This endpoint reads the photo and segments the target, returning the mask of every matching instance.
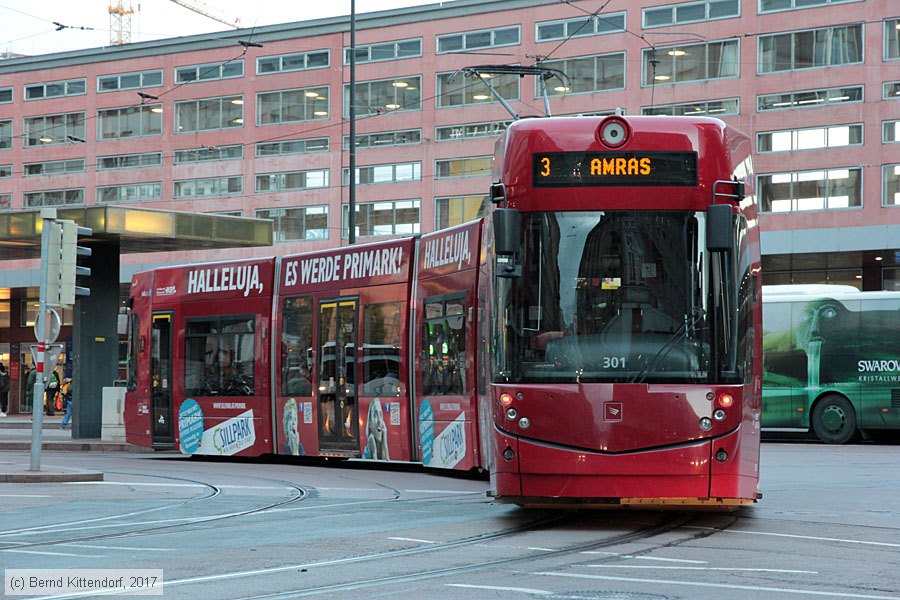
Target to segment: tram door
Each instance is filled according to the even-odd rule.
[[[152,316],[151,341],[151,401],[152,443],[154,448],[169,448],[174,446],[174,428],[172,400],[172,316],[169,312],[165,314],[157,313]]]
[[[320,449],[326,452],[335,451],[345,454],[359,454],[359,430],[356,387],[358,332],[358,300],[344,298],[320,303],[318,328],[319,334],[318,404]]]

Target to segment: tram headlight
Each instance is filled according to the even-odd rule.
[[[526,417],[522,417],[519,421],[519,427],[523,429],[526,429],[530,427],[530,419]]]
[[[728,458],[728,454],[724,449],[720,449],[716,451],[715,456],[715,460],[719,462],[725,462]]]
[[[512,461],[515,457],[515,454],[512,448],[508,447],[504,450],[502,455],[504,459],[508,461]]]
[[[513,400],[513,396],[508,393],[502,393],[499,398],[500,403],[504,406],[510,406]]]
[[[511,420],[516,418],[517,414],[518,414],[515,408],[508,408],[506,412],[506,417]]]
[[[728,408],[732,406],[734,402],[734,397],[731,395],[726,393],[724,394],[720,394],[718,398],[718,404],[723,408]]]
[[[605,145],[612,148],[617,148],[625,144],[630,136],[630,128],[625,120],[617,116],[612,116],[603,120],[599,126],[598,133],[599,140]]]
[[[712,427],[712,420],[707,417],[700,418],[699,426],[701,430],[705,431],[709,431]]]
[[[718,409],[714,411],[713,415],[715,419],[715,420],[720,421],[724,420],[726,418],[726,414],[724,410],[722,409]]]

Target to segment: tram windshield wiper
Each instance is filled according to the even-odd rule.
[[[686,315],[683,322],[668,341],[652,356],[646,361],[638,372],[629,381],[629,383],[640,383],[644,381],[648,372],[649,372],[661,361],[683,340],[691,334],[703,321],[706,315],[706,311],[701,308],[695,308],[692,312],[691,316]]]

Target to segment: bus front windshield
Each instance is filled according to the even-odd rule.
[[[698,382],[708,380],[710,367],[707,277],[704,272],[704,214],[692,212],[630,211],[590,212],[523,213],[523,236],[522,277],[498,280],[498,312],[496,380],[508,382]]]

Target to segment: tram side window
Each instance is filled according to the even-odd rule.
[[[430,395],[461,395],[467,393],[465,308],[464,297],[439,299],[426,299],[424,303],[424,318],[423,345],[424,350],[423,377],[424,393]]]
[[[138,367],[138,354],[141,350],[140,345],[140,337],[139,316],[133,312],[129,312],[130,323],[129,332],[127,358],[127,391],[134,391],[137,389]]]
[[[254,317],[250,315],[215,318],[189,319],[186,324],[185,337],[185,391],[187,395],[202,396],[255,396],[254,364],[255,354]]]
[[[311,360],[313,317],[313,303],[310,297],[285,298],[282,304],[281,378],[282,392],[285,395],[307,397],[312,396],[312,367]]]
[[[401,303],[396,302],[365,305],[364,311],[362,396],[399,396],[406,392],[400,380]]]

